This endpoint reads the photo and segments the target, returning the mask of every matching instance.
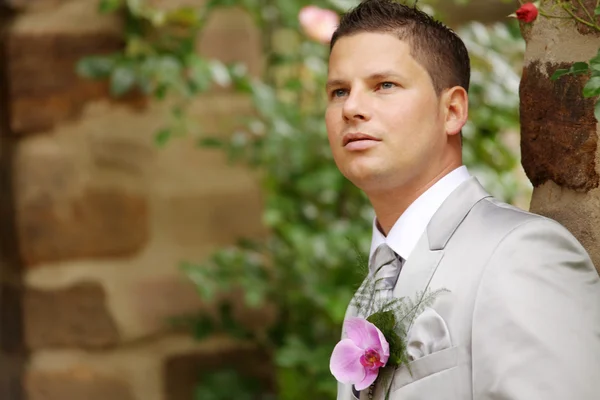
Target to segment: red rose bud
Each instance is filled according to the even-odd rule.
[[[531,3],[526,3],[521,6],[516,12],[517,19],[526,23],[531,23],[537,18],[538,14],[538,10],[535,4]]]

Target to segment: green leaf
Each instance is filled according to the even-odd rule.
[[[203,339],[215,332],[215,328],[214,323],[211,318],[206,315],[202,316],[195,321],[194,328],[194,338],[199,339]]]
[[[593,74],[596,74],[600,73],[600,57],[596,57],[590,60],[590,68]]]
[[[589,68],[587,63],[585,62],[575,62],[570,69],[570,72],[574,74],[578,74],[587,72]]]
[[[263,305],[264,301],[264,292],[259,288],[254,287],[250,288],[247,288],[244,293],[245,304],[251,308],[255,309]]]
[[[594,14],[596,15],[600,15],[600,6],[598,7],[594,10]]]
[[[121,7],[123,3],[123,0],[100,0],[98,7],[99,12],[103,14],[109,13],[115,11]]]
[[[239,0],[209,0],[206,5],[207,9],[210,10],[213,8],[222,7],[227,7],[234,6],[238,5]]]
[[[155,144],[161,147],[167,144],[167,143],[172,137],[172,131],[168,128],[163,128],[156,133],[154,138]]]
[[[129,65],[121,64],[112,71],[111,78],[110,90],[112,95],[116,97],[122,96],[126,93],[132,88],[136,81],[136,76],[133,68]]]
[[[76,68],[76,72],[81,76],[87,78],[98,79],[102,79],[107,78],[110,74],[114,65],[114,60],[112,56],[90,56],[82,59],[78,61]]]
[[[386,332],[393,331],[395,327],[396,322],[394,313],[391,311],[386,311],[382,312],[378,312],[371,315],[366,319],[376,326],[382,333],[386,334]]]
[[[201,17],[199,13],[195,8],[189,7],[182,7],[169,12],[166,16],[166,20],[171,23],[172,23],[188,27],[193,27],[200,26]]]
[[[201,92],[207,91],[210,87],[212,83],[212,72],[210,67],[208,63],[203,59],[197,55],[193,54],[188,58],[188,62],[190,74],[190,79],[196,89]]]
[[[302,90],[303,86],[303,82],[299,79],[290,79],[284,86],[286,89],[291,90],[298,92],[300,92]]]
[[[600,50],[599,48],[597,55],[591,59],[590,60],[589,62],[590,68],[591,69],[593,73],[598,72],[600,72]]]
[[[576,62],[568,69],[557,69],[553,74],[550,79],[555,80],[561,77],[562,76],[569,74],[575,75],[584,73],[588,71],[588,64],[585,62]]]
[[[593,76],[586,84],[583,89],[583,96],[587,98],[592,97],[594,97],[600,95],[600,76]]]
[[[259,399],[258,394],[262,394],[264,390],[258,378],[242,375],[232,368],[225,368],[214,371],[206,372],[201,375],[200,381],[194,392],[194,400],[226,400],[230,399],[243,400],[254,400]]]
[[[155,91],[154,92],[154,97],[158,100],[162,100],[165,98],[168,91],[168,86],[164,84],[161,84],[157,86]]]
[[[225,142],[221,139],[216,138],[212,137],[203,137],[205,138],[200,138],[197,142],[199,146],[203,147],[212,148],[222,148],[225,146]]]
[[[222,327],[224,331],[233,337],[239,339],[248,339],[252,337],[252,333],[246,329],[243,325],[236,321],[233,314],[233,309],[230,303],[224,301],[219,307],[220,314]]]
[[[553,74],[550,79],[552,80],[556,80],[562,76],[568,74],[569,74],[569,69],[557,69]]]

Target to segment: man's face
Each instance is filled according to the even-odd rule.
[[[447,141],[444,122],[445,114],[427,72],[410,54],[410,45],[391,34],[366,32],[340,38],[335,44],[330,56],[327,92],[329,100],[326,113],[326,123],[329,141],[336,164],[342,173],[357,186],[366,191],[379,191],[424,184],[424,180],[432,179],[439,171]]]

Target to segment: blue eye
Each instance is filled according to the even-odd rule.
[[[380,84],[380,87],[383,89],[390,89],[396,86],[394,83],[390,82],[384,82]]]
[[[347,90],[343,89],[337,89],[333,91],[332,92],[332,97],[341,97],[347,94]]]

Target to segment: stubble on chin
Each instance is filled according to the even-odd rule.
[[[344,176],[360,189],[365,192],[376,191],[384,187],[387,179],[385,172],[371,165],[368,166],[363,165],[359,166],[351,166],[344,172]]]

